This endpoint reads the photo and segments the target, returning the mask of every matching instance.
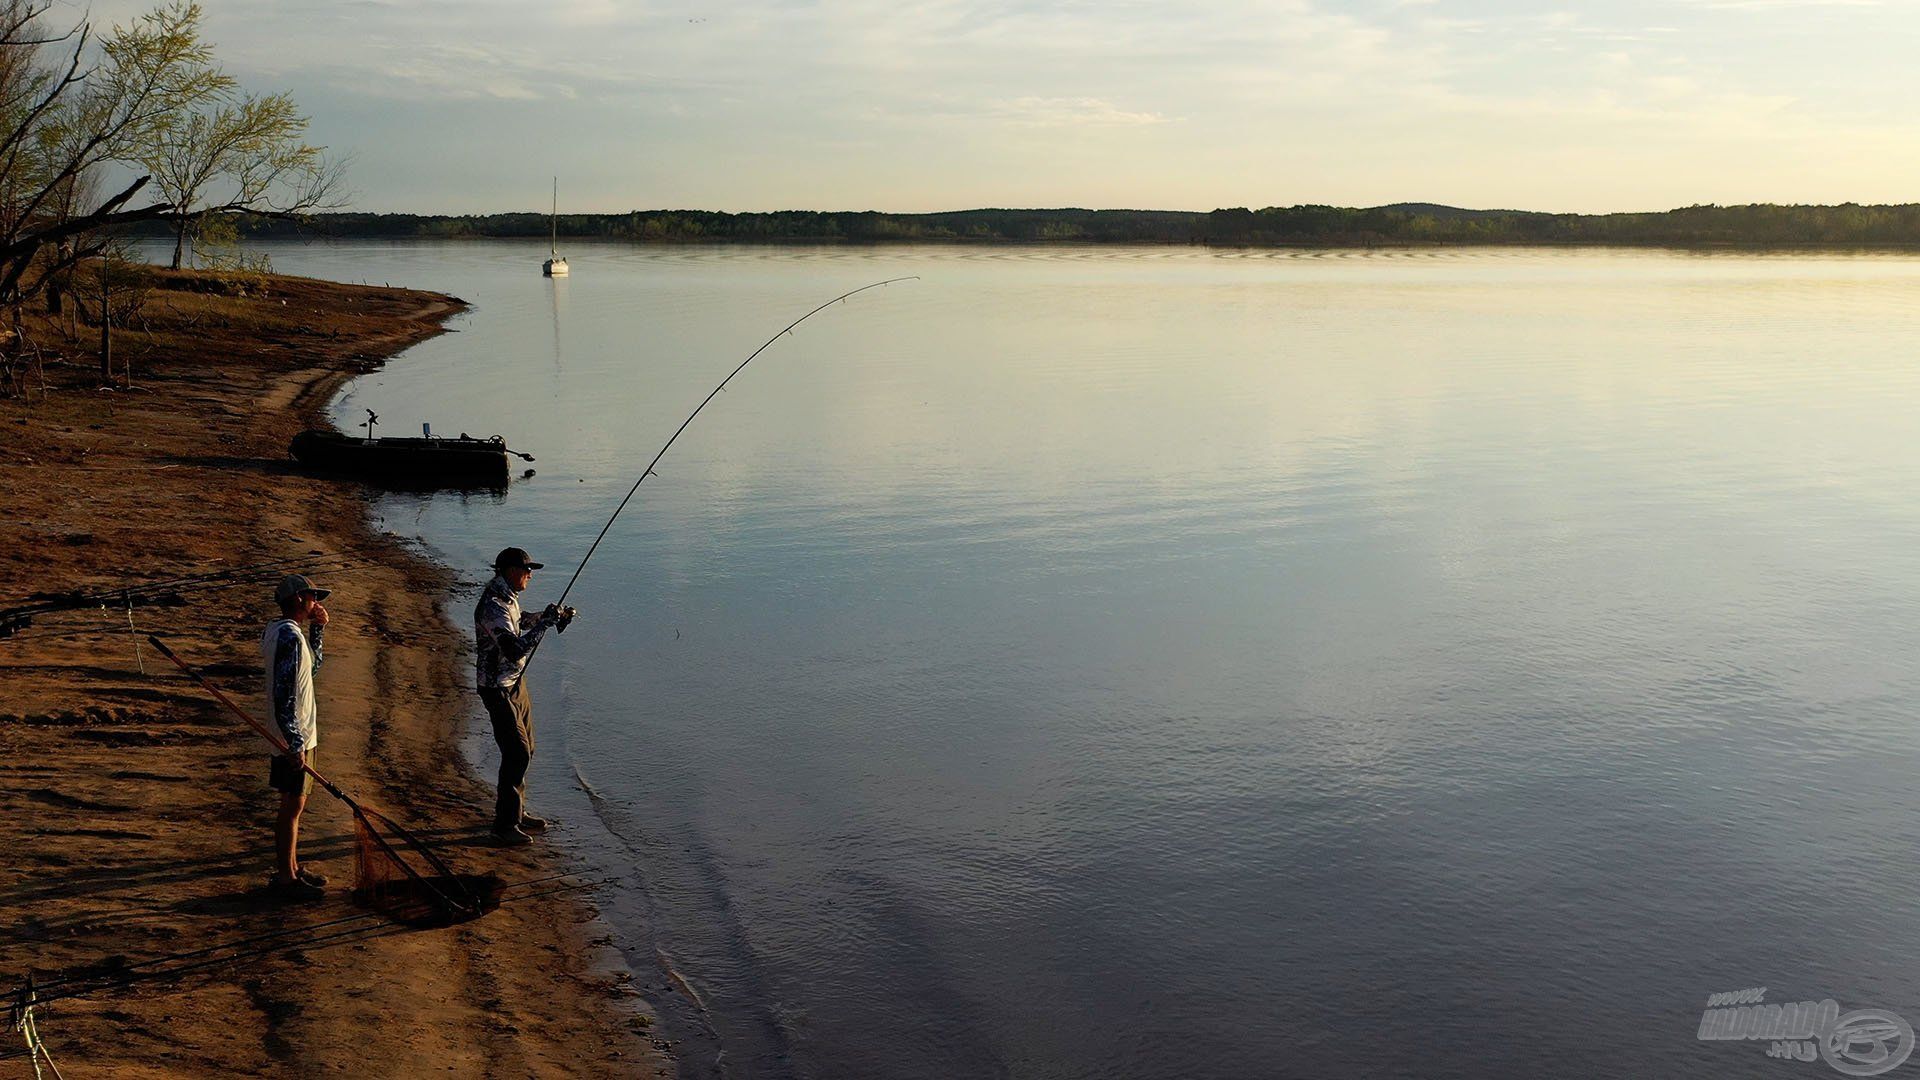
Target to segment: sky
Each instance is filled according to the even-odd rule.
[[[228,71],[254,92],[289,90],[312,118],[311,139],[349,156],[356,210],[463,213],[545,209],[557,174],[563,211],[620,212],[637,209],[930,211],[994,206],[1186,209],[1319,203],[1360,206],[1406,201],[1567,212],[1658,210],[1699,203],[1920,201],[1920,0],[1584,0],[1551,6],[1498,0],[1058,0],[812,0],[706,4],[577,0],[206,0],[205,32]],[[152,4],[104,0],[89,9],[96,26],[125,22]]]

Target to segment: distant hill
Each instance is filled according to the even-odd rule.
[[[635,211],[624,214],[561,214],[557,224],[562,237],[674,243],[1054,242],[1058,241],[1192,244],[1205,242],[1206,214],[1195,211],[1054,209],[980,209],[909,215],[874,212],[781,211],[765,213],[734,213],[692,210]],[[547,237],[549,217],[534,212],[472,216],[338,213],[319,215],[300,223],[259,219],[241,223],[245,234],[255,236],[307,234],[364,237]]]
[[[1396,203],[1373,208],[1416,216],[1423,215],[1441,219],[1502,217],[1507,216],[1551,216],[1537,212],[1499,209],[1493,210],[1466,209],[1431,203]]]
[[[558,218],[561,236],[649,243],[1111,243],[1275,247],[1345,247],[1423,245],[1570,245],[1808,247],[1920,247],[1920,204],[1807,206],[1791,205],[1693,206],[1662,212],[1595,215],[1465,209],[1430,203],[1398,203],[1368,208],[1309,205],[1192,211],[986,208],[924,214],[800,211],[740,214],[695,210],[651,210],[614,214],[569,214]],[[487,215],[322,214],[301,223],[255,219],[240,222],[246,236],[310,235],[393,238],[545,237],[549,219],[536,211]]]

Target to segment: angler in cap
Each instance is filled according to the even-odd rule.
[[[272,716],[286,750],[270,760],[269,785],[281,795],[275,826],[276,865],[272,886],[275,891],[296,899],[320,899],[328,879],[299,865],[297,851],[300,818],[313,782],[302,766],[312,761],[318,738],[313,677],[322,660],[322,636],[329,616],[322,602],[331,592],[317,587],[306,576],[294,574],[283,577],[274,594],[282,615],[267,625],[260,641]]]
[[[544,830],[546,821],[526,813],[524,779],[535,746],[531,702],[523,677],[526,662],[548,629],[564,630],[577,612],[551,603],[538,616],[521,612],[518,598],[542,564],[530,561],[527,551],[509,546],[494,559],[495,575],[483,591],[475,610],[477,690],[487,709],[502,756],[492,831],[498,844],[513,846],[530,842],[529,832]]]

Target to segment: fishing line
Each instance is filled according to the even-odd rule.
[[[107,991],[123,990],[139,985],[210,972],[229,964],[279,953],[318,948],[409,932],[406,928],[386,921],[363,926],[352,926],[319,936],[297,939],[272,948],[264,948],[211,957],[173,967],[147,971],[122,979],[104,980],[92,986],[68,986],[56,992],[38,996],[41,1004],[87,997]]]
[[[76,974],[65,974],[44,983],[36,983],[36,991],[68,990],[73,987],[93,987],[88,992],[116,985],[123,985],[151,977],[150,969],[165,965],[183,964],[225,950],[239,950],[268,941],[306,934],[352,923],[384,918],[383,912],[365,911],[357,914],[306,925],[281,929],[197,949],[152,958],[142,961],[113,965],[108,962],[96,966],[101,970]]]
[[[713,399],[743,370],[776,342],[816,314],[863,292],[908,280],[918,280],[918,275],[908,275],[872,283],[842,294],[811,309],[765,341],[732,370],[692,411],[674,431],[632,485],[596,536],[560,595],[559,603],[563,603],[582,574],[587,564],[646,478],[655,474],[654,469],[682,434]],[[289,945],[238,951],[228,955],[179,964],[179,960],[219,949],[197,951],[172,960],[177,966],[151,970],[130,978],[98,980],[100,985],[76,989],[42,998],[42,1002],[80,996],[148,980],[171,977],[226,964],[251,956],[281,951],[286,948],[311,948],[322,942],[361,934],[362,928],[352,928],[317,939],[301,939]],[[60,610],[85,599],[130,601],[134,593],[162,590],[171,585],[174,592],[183,586],[191,587],[223,580],[235,585],[242,583],[231,580],[251,570],[250,577],[270,573],[266,568],[275,567],[284,572],[291,566],[314,565],[316,561],[324,562],[327,557],[315,556],[305,560],[295,559],[231,569],[167,581],[146,583],[137,587],[102,592],[92,597],[74,597],[64,601],[53,601],[56,606],[29,605],[40,610]],[[147,641],[199,682],[271,743],[277,741],[256,721],[189,668],[157,636],[147,635]],[[352,810],[358,824],[369,812],[303,763],[303,769]],[[589,887],[596,883],[564,885],[519,897],[529,899]],[[380,814],[383,824],[388,825],[419,850],[423,846]],[[344,925],[362,921],[366,916],[354,916],[319,926]],[[389,854],[414,877],[418,876],[388,847]],[[399,928],[376,928],[367,928],[382,933],[399,933]],[[431,853],[421,850],[440,870],[443,866]],[[258,936],[259,940],[281,935],[277,932]],[[387,847],[384,838],[373,833],[383,848]],[[24,613],[19,607],[1,613]],[[156,965],[168,962],[164,959],[148,962]],[[87,981],[76,979],[67,986]],[[528,654],[528,663],[538,646]],[[452,878],[450,871],[443,871],[448,878]],[[314,926],[302,929],[310,933]]]
[[[842,294],[810,310],[772,336],[737,366],[706,396],[673,433],[634,483],[597,535],[563,590],[556,604],[562,605],[593,555],[625,507],[648,476],[654,475],[653,470],[678,438],[707,405],[750,363],[774,343],[816,314],[859,293],[899,282],[918,279],[918,275],[909,275],[869,284]],[[537,642],[526,659],[529,664],[538,647]]]
[[[197,582],[296,570],[300,567],[330,561],[355,558],[382,553],[382,545],[369,545],[364,547],[347,549],[331,553],[311,552],[301,555],[246,564],[179,578],[145,582],[138,587],[193,584]]]
[[[175,578],[155,580],[89,593],[46,594],[0,609],[0,617],[100,607],[121,602],[129,595],[139,597],[154,593],[209,588],[221,588],[270,578],[276,575],[304,571],[331,572],[321,569],[335,563],[350,564],[364,556],[381,553],[382,548],[370,546],[331,554],[298,556]]]
[[[82,997],[141,984],[206,972],[226,964],[298,950],[314,949],[406,932],[406,928],[383,923],[358,927],[350,925],[379,919],[381,912],[365,913],[239,939],[222,944],[127,965],[93,976],[76,976],[34,986],[40,1004]],[[500,897],[500,903],[519,902],[616,884],[614,878],[570,882],[542,890]],[[502,894],[575,876],[560,874],[501,885]],[[334,932],[305,937],[321,930]],[[210,955],[228,950],[224,955]]]
[[[382,546],[371,545],[332,553],[316,553],[232,567],[183,577],[142,582],[131,587],[138,589],[173,588],[189,587],[205,583],[216,583],[243,578],[257,578],[281,573],[299,572],[304,568],[340,561],[348,561],[384,554]]]
[[[153,976],[143,974],[129,979],[128,974],[165,965],[180,964],[221,951],[232,950],[234,957],[257,955],[285,948],[299,948],[299,943],[268,948],[262,946],[264,942],[307,934],[353,923],[384,918],[384,912],[364,911],[354,915],[252,935],[210,946],[152,958],[142,961],[113,965],[97,971],[63,975],[50,981],[35,984],[38,991],[64,990],[70,987],[94,984],[112,985]],[[503,884],[498,891],[503,894],[579,876],[571,873],[561,873]],[[571,882],[561,890],[586,888],[615,883],[615,879],[599,879],[582,882]],[[510,898],[520,900],[550,894],[542,892]]]
[[[380,552],[381,545],[368,545],[330,553],[313,552],[227,567],[186,576],[142,582],[134,587],[141,588],[183,584],[247,574],[267,573],[277,569],[333,559],[355,557]]]
[[[91,594],[73,593],[36,603],[0,610],[0,639],[12,637],[32,627],[36,616],[49,616],[135,606],[179,606],[168,602],[171,597],[185,604],[182,594],[199,594],[273,582],[286,573],[333,576],[345,575],[390,565],[380,560],[359,561],[353,556],[330,556],[324,559],[290,563],[270,569],[243,573],[236,571],[168,582],[155,582]]]

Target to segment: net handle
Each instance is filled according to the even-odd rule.
[[[300,768],[331,794],[346,805],[376,843],[416,884],[442,901],[450,911],[464,913],[469,917],[480,912],[480,902],[465,887],[451,869],[419,839],[384,814],[366,809],[306,762],[304,755],[296,760]],[[291,753],[284,741],[174,653],[158,635],[149,633],[146,640],[283,755]],[[375,818],[424,859],[445,880],[459,887],[465,898],[458,899],[450,896],[419,874],[399,853],[373,823]]]
[[[146,640],[264,739],[281,755],[286,756],[292,753],[283,738],[268,728],[175,654],[157,634],[148,633]],[[358,804],[328,779],[311,766],[303,755],[296,761],[300,768],[331,794],[358,811]]]

